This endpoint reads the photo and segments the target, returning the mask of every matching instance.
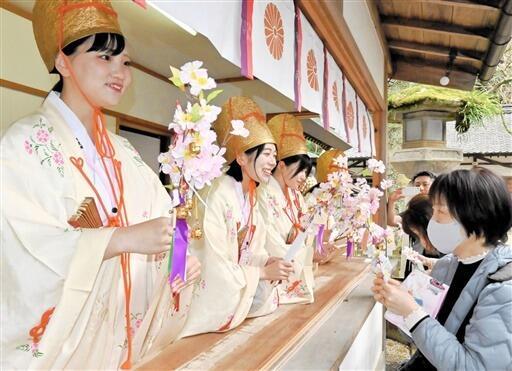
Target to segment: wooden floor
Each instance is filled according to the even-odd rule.
[[[339,256],[329,263],[320,267],[315,277],[315,303],[306,305],[281,305],[277,311],[270,315],[244,321],[238,328],[226,333],[212,333],[199,335],[179,340],[170,345],[154,358],[138,368],[142,370],[167,370],[176,369],[203,370],[207,369],[218,370],[269,369],[281,362],[285,356],[307,338],[308,330],[322,322],[333,306],[346,298],[366,274],[369,268],[362,258],[353,258],[347,261],[344,257]]]

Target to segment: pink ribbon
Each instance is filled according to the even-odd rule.
[[[240,39],[241,53],[241,74],[249,79],[253,79],[252,40],[252,20],[253,16],[254,0],[242,0],[242,22]]]
[[[358,152],[360,153],[362,152],[361,141],[360,129],[359,116],[359,101],[360,99],[356,92],[356,124],[358,140]]]
[[[376,153],[374,146],[373,138],[374,132],[373,134],[374,129],[373,124],[373,120],[372,120],[368,110],[366,107],[366,113],[368,121],[369,133],[370,146],[371,152],[370,156],[372,157],[377,154]]]
[[[323,87],[322,111],[324,124],[324,129],[330,131],[329,112],[328,106],[329,96],[329,76],[328,65],[327,50],[324,44],[323,52],[324,50],[324,64]]]
[[[146,0],[131,0],[135,3],[144,9],[146,9],[147,5],[146,4]]]
[[[302,39],[303,36],[302,33],[301,12],[299,8],[297,3],[295,3],[295,62],[294,86],[295,100],[295,109],[299,112],[301,112],[302,105],[301,88],[301,80],[302,76],[301,65]]]
[[[349,144],[351,143],[350,136],[350,129],[348,123],[347,105],[346,92],[346,78],[344,74],[343,75],[343,80],[342,78],[343,83],[342,88],[342,100],[343,118],[346,135],[346,139]]]

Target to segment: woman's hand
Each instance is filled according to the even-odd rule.
[[[378,273],[374,281],[374,285],[372,288],[375,300],[381,303],[392,312],[405,317],[414,311],[418,306],[412,295],[401,287],[399,282],[393,279],[390,279],[385,282],[382,274]]]
[[[265,280],[278,281],[282,281],[287,280],[289,276],[293,271],[293,267],[291,263],[285,261],[281,258],[273,257],[269,257],[264,267],[260,267],[260,279]]]
[[[160,217],[148,221],[125,227],[120,227],[115,230],[105,252],[104,259],[105,260],[123,253],[135,253],[151,255],[163,252],[169,250],[173,232],[173,228],[172,219],[168,217]]]
[[[427,267],[428,270],[432,270],[434,266],[438,259],[433,258],[429,258],[424,256],[420,254],[419,253],[417,257],[423,265]]]
[[[327,243],[323,243],[323,249],[320,253],[315,247],[313,258],[313,262],[319,263],[320,264],[324,264],[328,262],[334,258],[334,257],[339,250],[334,244]]]
[[[187,256],[186,269],[186,276],[187,278],[185,282],[178,274],[175,278],[171,285],[172,294],[175,295],[181,292],[185,288],[193,284],[197,281],[200,276],[201,272],[201,265],[199,261],[195,256],[191,255]]]
[[[393,192],[389,194],[388,198],[388,202],[393,203],[395,203],[400,199],[404,198],[404,196],[402,193],[402,189],[400,188],[398,189],[397,189]]]

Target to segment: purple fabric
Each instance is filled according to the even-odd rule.
[[[346,254],[347,259],[353,255],[353,241],[352,239],[348,239],[347,241]]]
[[[317,235],[316,242],[316,246],[317,252],[322,253],[323,251],[323,246],[322,241],[323,243],[323,238],[325,227],[325,225],[321,224],[323,225],[320,225]]]
[[[187,252],[188,242],[188,227],[186,219],[177,219],[176,224],[176,229],[174,239],[174,245],[172,251],[172,257],[171,272],[169,278],[169,282],[172,283],[178,274],[182,280],[185,281],[186,263]]]

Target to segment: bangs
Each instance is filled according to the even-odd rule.
[[[119,34],[113,33],[98,33],[93,35],[94,39],[92,46],[86,52],[104,52],[110,55],[119,55],[125,48],[125,40],[123,36]]]
[[[304,170],[306,171],[306,176],[309,176],[312,169],[313,163],[312,159],[306,154],[299,154],[301,155],[296,155],[288,157],[282,160],[286,165],[287,166],[289,166],[298,163],[298,166],[293,175],[294,177]]]

